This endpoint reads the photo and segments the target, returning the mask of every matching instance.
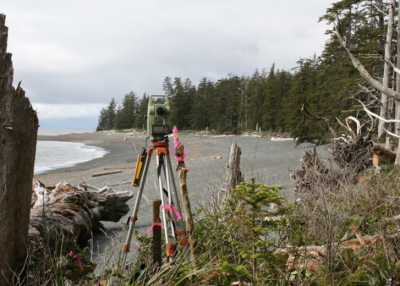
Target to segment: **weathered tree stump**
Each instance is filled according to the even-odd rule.
[[[29,235],[32,240],[39,234],[38,229],[43,228],[45,219],[47,231],[57,233],[78,240],[84,239],[90,235],[92,231],[105,229],[100,221],[109,221],[118,222],[122,216],[126,215],[129,210],[129,206],[125,203],[134,195],[128,192],[122,192],[118,193],[107,187],[100,189],[81,183],[78,185],[82,188],[77,188],[65,183],[60,183],[53,187],[45,187],[40,181],[35,181],[33,189],[34,193],[33,198],[33,204],[31,212]],[[95,189],[94,191],[87,190],[88,188]]]
[[[0,14],[0,223],[0,285],[9,285],[7,281],[11,278],[11,270],[16,270],[24,264],[26,253],[26,241],[28,234],[29,215],[30,209],[32,184],[36,147],[38,124],[38,118],[19,83],[16,91],[12,85],[13,77],[12,55],[7,50],[8,29],[5,25],[5,15]]]
[[[225,194],[229,195],[230,191],[236,187],[239,183],[244,181],[244,179],[240,170],[240,162],[241,150],[239,146],[235,143],[231,145],[231,149],[229,159],[226,167],[226,171],[225,180],[223,186],[223,190],[227,193]]]

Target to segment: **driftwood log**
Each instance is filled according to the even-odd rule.
[[[111,170],[113,171],[109,171],[94,173],[90,176],[95,177],[107,175],[113,174],[120,173],[123,171],[121,170]]]
[[[111,188],[107,187],[99,189],[81,182],[76,188],[66,183],[60,183],[52,187],[47,187],[39,181],[34,181],[33,187],[32,204],[30,221],[29,238],[34,239],[45,226],[48,231],[55,232],[78,241],[87,237],[94,231],[104,229],[101,221],[110,221],[117,222],[129,211],[129,207],[126,203],[133,195],[128,192],[115,192]]]
[[[286,266],[288,271],[293,271],[301,269],[306,269],[311,271],[317,273],[321,265],[323,265],[327,257],[327,248],[326,244],[321,246],[309,246],[297,247],[297,248],[289,246],[276,250],[274,255],[282,255],[286,257]],[[352,250],[356,254],[357,254],[364,250],[371,248],[375,248],[379,246],[385,245],[386,248],[388,244],[399,244],[400,239],[397,235],[386,235],[384,236],[379,234],[373,235],[362,236],[360,232],[355,233],[356,238],[348,240],[346,236],[338,246],[338,253],[340,254],[347,250]]]

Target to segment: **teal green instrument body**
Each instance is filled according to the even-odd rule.
[[[150,138],[151,142],[163,141],[165,138],[165,136],[172,133],[171,127],[170,116],[171,111],[170,108],[169,95],[150,95],[149,99],[147,117],[147,131],[151,137]]]

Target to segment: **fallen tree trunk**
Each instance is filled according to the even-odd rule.
[[[87,237],[94,231],[104,229],[101,221],[109,221],[118,222],[122,216],[126,215],[129,210],[129,206],[125,203],[134,195],[128,192],[121,192],[117,193],[107,186],[101,189],[81,183],[79,184],[80,188],[74,187],[66,183],[60,183],[53,187],[47,187],[39,181],[34,181],[33,188],[32,205],[30,221],[29,238],[34,239],[44,227],[48,231],[60,234],[78,241]],[[95,189],[94,191],[87,190],[88,188]]]

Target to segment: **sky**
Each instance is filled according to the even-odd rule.
[[[321,54],[328,36],[324,32],[331,27],[318,20],[334,0],[201,0],[142,0],[71,0],[65,1],[43,0],[9,0],[1,4],[0,13],[6,14],[6,25],[9,29],[7,52],[12,53],[14,72],[14,87],[20,82],[33,107],[38,112],[40,128],[96,128],[100,110],[108,105],[112,97],[120,104],[124,96],[133,90],[140,99],[143,94],[164,94],[162,84],[165,77],[189,78],[196,87],[204,76],[213,82],[231,73],[240,76],[251,76],[255,70],[269,69],[274,64],[277,69],[291,70],[299,59]]]

